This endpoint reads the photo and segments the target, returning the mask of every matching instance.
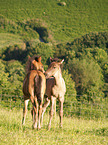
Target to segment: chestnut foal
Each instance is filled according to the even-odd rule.
[[[41,57],[31,57],[33,58],[29,58],[28,65],[29,63],[28,68],[29,68],[28,71],[27,75],[26,75],[24,80],[23,83],[23,88],[24,100],[24,104],[23,115],[22,124],[26,123],[25,122],[25,118],[27,113],[27,109],[28,101],[31,100],[33,107],[33,127],[34,129],[38,127],[39,130],[41,128],[40,119],[41,119],[42,107],[43,100],[46,88],[46,79],[43,73],[44,71],[43,66],[41,62]],[[38,115],[39,112],[39,117]]]

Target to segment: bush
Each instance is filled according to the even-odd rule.
[[[6,66],[4,62],[0,59],[0,94],[2,94],[2,89],[3,87],[6,91],[9,86],[10,88],[11,83],[10,85],[10,81],[9,83],[8,80],[9,73],[6,72]]]
[[[25,59],[27,55],[27,50],[25,49],[25,45],[23,48],[22,45],[12,45],[14,46],[10,46],[6,48],[4,52],[2,52],[2,54],[3,58],[1,58],[7,61],[11,60],[15,59],[13,60],[18,60],[23,62]]]
[[[85,58],[81,59],[73,59],[73,61],[70,61],[68,65],[69,69],[70,74],[71,72],[72,77],[75,82],[75,84],[78,95],[83,95],[91,96],[91,98],[86,97],[80,98],[80,96],[79,97],[80,100],[87,99],[89,102],[89,100],[93,101],[95,100],[94,96],[97,97],[102,97],[104,96],[102,90],[104,83],[103,78],[102,71],[100,67],[94,60],[88,58]]]
[[[58,44],[57,46],[57,50],[60,50],[62,52],[61,55],[62,56],[66,57],[65,56],[65,51],[67,50],[69,54],[70,55],[72,51],[75,51],[77,58],[78,56],[77,52],[78,53],[79,52],[83,53],[81,52],[88,48],[93,48],[93,49],[97,47],[99,48],[103,48],[106,52],[107,51],[108,45],[108,32],[100,32],[98,33],[93,33],[87,34],[83,36],[80,38],[75,39],[73,42],[69,43],[69,42],[65,44]],[[57,53],[58,55],[58,52],[56,52],[55,51],[55,56],[56,54]]]
[[[82,49],[87,48],[96,48],[94,47],[104,48],[106,50],[107,47],[108,49],[108,32],[99,32],[97,33],[93,33],[87,34],[83,36],[80,38],[75,39],[71,44],[70,42],[71,48],[72,49],[73,49],[77,52],[78,51],[82,51]]]
[[[0,79],[1,93],[2,94],[16,95],[20,95],[21,97],[22,93],[22,83],[24,79],[25,70],[24,69],[20,62],[13,60],[14,61],[7,62],[6,61],[4,66],[3,64],[0,60],[1,66],[2,66],[0,75],[1,75]]]
[[[28,55],[32,56],[35,55],[42,56],[42,62],[44,65],[46,69],[47,67],[46,65],[48,58],[53,57],[54,50],[51,44],[42,43],[34,42],[34,46],[32,42],[29,42],[29,47],[27,47]]]
[[[54,42],[52,37],[51,32],[48,28],[46,23],[40,19],[31,19],[23,23],[23,25],[28,26],[33,30],[37,32],[39,35],[41,40],[47,43],[50,42]]]

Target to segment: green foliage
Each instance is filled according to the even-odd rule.
[[[0,57],[2,60],[0,60],[0,87],[2,87],[1,93],[6,94],[22,95],[22,86],[24,75],[24,69],[21,63],[25,64],[28,55],[32,56],[37,54],[42,56],[42,63],[44,64],[45,70],[47,69],[48,59],[50,56],[62,59],[64,58],[65,60],[63,71],[63,76],[65,80],[66,84],[67,90],[65,97],[65,104],[64,102],[65,109],[64,111],[65,115],[72,115],[72,112],[71,108],[76,109],[74,108],[78,107],[77,111],[73,114],[81,116],[80,115],[81,110],[82,114],[86,116],[86,112],[90,112],[90,107],[83,105],[87,110],[83,112],[81,108],[81,103],[76,101],[76,94],[83,95],[80,99],[83,102],[87,102],[91,99],[92,103],[99,101],[102,103],[101,97],[107,96],[108,88],[108,39],[107,0],[102,1],[80,0],[73,1],[71,0],[65,0],[66,6],[61,6],[58,4],[63,4],[63,2],[54,0],[50,1],[44,0],[46,1],[40,0],[41,1],[31,0],[33,1],[28,0],[24,1],[20,0],[19,1],[11,0],[11,2],[8,0],[5,1],[1,0],[0,3]],[[19,61],[9,61],[14,59]],[[98,116],[101,114],[97,112]],[[39,41],[41,41],[47,42],[45,43]],[[7,61],[8,62],[1,61],[3,60]],[[73,78],[72,81],[71,74]],[[66,112],[70,111],[69,113]]]
[[[92,50],[91,53],[92,53],[94,58],[99,64],[102,69],[104,77],[106,83],[108,83],[108,54],[105,50],[100,48],[101,49],[98,48],[96,48]],[[106,90],[107,92],[107,89]]]
[[[2,88],[3,88],[7,89],[10,85],[10,82],[9,84],[8,79],[9,73],[6,73],[6,68],[4,67],[6,67],[3,61],[0,59],[0,94],[2,94]]]
[[[22,83],[24,79],[25,73],[25,71],[23,67],[19,61],[13,61],[15,60],[8,62],[7,66],[7,70],[9,73],[9,75],[8,79],[11,84],[11,89],[12,93],[14,93],[16,95],[22,95]]]
[[[52,36],[50,31],[46,23],[40,19],[31,19],[29,20],[28,20],[25,22],[24,23],[25,26],[29,26],[32,30],[36,31],[39,35],[41,40],[48,43],[49,42],[53,42]]]
[[[85,94],[92,97],[92,100],[94,100],[94,96],[102,97],[103,96],[102,89],[104,82],[103,83],[103,78],[102,71],[100,67],[96,62],[91,59],[87,58],[85,58],[80,60],[78,59],[74,59],[71,61],[70,61],[68,65],[70,73],[71,73],[72,77],[75,82],[76,87],[78,95],[83,95]],[[88,99],[90,99],[89,97]]]
[[[63,54],[64,55],[60,54],[65,57],[65,51],[69,51],[67,52],[68,54],[70,50],[70,54],[73,50],[76,52],[77,57],[79,57],[78,53],[83,51],[88,48],[94,48],[96,47],[105,49],[106,52],[108,50],[105,48],[108,48],[108,32],[100,32],[98,33],[90,33],[85,35],[81,37],[76,39],[70,43],[69,42],[65,44],[59,44],[58,43],[57,48],[60,49]],[[56,56],[57,51],[55,54]]]
[[[22,61],[22,63],[25,59],[27,55],[27,49],[26,51],[25,46],[24,44],[22,48],[22,45],[15,45],[11,46],[7,47],[7,48],[2,54],[2,59],[6,60],[7,61],[15,59],[14,60]]]
[[[16,61],[12,61],[8,62],[8,65],[5,61],[5,64],[7,64],[7,66],[3,64],[3,63],[0,59],[0,65],[2,66],[0,70],[1,74],[0,72],[0,93],[3,94],[7,94],[12,95],[12,94],[21,96],[22,94],[22,83],[24,79],[25,70],[24,69],[20,62]]]
[[[75,39],[70,45],[72,45],[72,49],[76,50],[77,51],[81,51],[85,48],[92,48],[96,47],[103,48],[107,48],[108,46],[107,41],[108,43],[108,32],[107,31],[105,32],[91,33],[85,35],[80,38]]]
[[[31,56],[36,55],[42,56],[42,62],[45,66],[49,57],[50,57],[54,58],[53,57],[54,50],[52,45],[51,44],[43,43],[34,42],[34,45],[32,41],[29,42],[29,47],[27,48],[28,54],[29,55]],[[47,67],[46,65],[45,68]]]
[[[72,102],[76,102],[77,101],[76,96],[76,92],[77,94],[75,87],[75,83],[72,79],[70,73],[69,75],[68,70],[63,70],[62,76],[63,76],[65,82],[66,88],[66,92],[64,102],[64,115],[67,116],[71,116],[71,113],[69,112],[70,110],[71,107],[72,109]],[[57,109],[59,110],[58,107]]]
[[[65,83],[66,87],[66,91],[65,100],[69,100],[74,101],[76,100],[76,94],[75,83],[72,79],[70,73],[69,75],[68,70],[63,70],[63,73],[62,73]],[[74,97],[70,98],[68,98],[68,95],[74,95]]]
[[[83,59],[87,58],[88,62],[94,60],[94,62],[97,62],[99,66],[100,66],[102,70],[101,71],[103,74],[104,78],[101,78],[104,80],[103,83],[106,83],[102,85],[104,91],[106,96],[107,88],[108,87],[104,87],[104,85],[107,86],[108,80],[108,64],[107,66],[108,58],[107,50],[108,44],[108,32],[101,32],[97,33],[93,33],[87,34],[83,36],[80,38],[74,40],[73,42],[65,44],[58,44],[56,48],[56,50],[54,54],[55,57],[64,58],[66,63],[64,67],[70,70],[73,66],[78,68],[77,72],[78,73],[74,72],[75,75],[73,76],[74,80],[76,77],[78,80],[75,81],[77,82],[76,84],[78,85],[78,81],[80,84],[80,80],[78,78],[80,78],[80,74],[85,71],[86,74],[88,68],[89,72],[90,70],[90,64],[87,65],[89,66],[85,69],[82,65],[82,69],[77,67],[81,67],[79,66],[78,66],[77,62],[74,64],[70,62],[72,62],[77,60],[77,58],[82,59]],[[92,92],[96,91],[96,89],[94,89],[94,85],[90,84],[92,86],[89,91],[88,94],[87,91],[85,89],[80,93],[78,90],[82,90],[82,88],[80,88],[77,85],[76,88],[79,88],[77,91],[78,94],[83,94],[85,91],[85,95],[86,93],[91,96],[92,94],[93,96]],[[102,95],[103,97],[103,92],[102,94],[99,90],[99,94],[98,93],[98,86],[97,89],[97,93],[93,95],[98,95],[100,94],[100,96]],[[88,81],[89,83],[89,77],[86,77],[86,82]],[[74,68],[69,72],[75,71]],[[91,77],[92,77],[92,73],[90,71],[89,74],[91,73]],[[83,74],[84,79],[85,78],[85,74]],[[84,87],[84,83],[82,86]],[[91,69],[94,70],[94,68]],[[94,74],[96,75],[95,72]],[[87,85],[86,83],[85,86]],[[79,65],[81,65],[80,63]]]
[[[98,48],[94,48],[92,51],[94,57],[97,62],[101,64],[102,63],[108,59],[108,57],[107,53],[104,49],[100,48],[96,47]]]
[[[89,119],[95,119],[104,118],[108,118],[108,111],[107,113],[108,108],[107,104],[108,98],[101,98],[101,97],[97,99],[95,99],[95,103],[89,102],[86,100],[87,95],[86,97],[86,95],[84,96],[85,95],[79,97],[83,97],[81,101],[72,101],[68,102],[68,106],[64,101],[64,115],[68,117],[74,117]],[[85,100],[84,98],[85,96]]]

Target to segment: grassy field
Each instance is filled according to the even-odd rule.
[[[28,1],[30,0],[17,0],[19,1],[14,0],[8,1],[10,0],[4,0],[6,1],[1,0],[0,3],[0,14],[5,17],[16,22],[20,22],[25,21],[29,19],[41,19],[47,23],[47,26],[51,31],[55,40],[59,42],[63,42],[72,41],[74,39],[83,35],[90,32],[97,32],[104,31],[108,30],[108,26],[107,13],[108,11],[107,6],[108,4],[107,0],[94,0],[96,1],[88,0],[89,1],[83,0],[75,0],[77,1],[71,0],[65,0],[66,4],[66,6],[60,6],[60,1],[58,0],[50,0],[52,1],[44,0],[37,1],[35,0]]]
[[[47,44],[39,42],[39,36],[38,32],[30,27],[29,25],[25,25],[29,20],[29,22],[33,19],[37,20],[35,21],[41,20],[42,23],[41,26],[45,26],[46,29],[50,31],[51,35],[50,36],[54,41],[50,42],[55,42],[54,44],[62,43],[71,42],[76,38],[78,38],[88,33],[93,32],[97,32],[108,31],[108,21],[107,17],[108,11],[108,0],[94,0],[96,1],[88,0],[65,0],[66,6],[60,6],[60,0],[17,0],[19,1],[13,0],[0,0],[0,56],[2,54],[2,50],[6,50],[10,46],[17,45],[21,46],[22,49],[25,48],[26,42],[29,42],[37,48],[37,50],[33,49],[34,53],[35,52],[41,53],[44,58],[42,61],[46,62],[48,58],[53,56],[53,44]],[[22,109],[11,109],[4,107],[3,109],[0,105],[0,145],[46,145],[55,145],[59,144],[60,145],[64,144],[71,145],[108,145],[108,119],[87,119],[81,118],[79,119],[74,117],[70,118],[64,117],[63,122],[63,129],[59,129],[59,118],[57,115],[57,120],[53,119],[52,123],[52,127],[50,131],[47,130],[48,116],[46,112],[44,119],[44,123],[42,129],[38,131],[36,130],[32,130],[32,120],[31,116],[30,111],[28,112],[25,126],[21,126],[22,114]],[[96,111],[94,107],[91,111],[95,111],[95,114],[100,117]],[[105,111],[101,112],[105,116],[106,109]],[[66,113],[66,109],[63,111]]]
[[[10,145],[36,145],[56,144],[63,145],[61,144],[76,145],[88,145],[86,144],[95,145],[107,145],[108,143],[108,120],[88,120],[73,118],[68,118],[64,117],[63,124],[63,129],[60,129],[58,126],[59,119],[57,115],[57,120],[53,119],[52,123],[52,127],[50,131],[47,130],[48,114],[45,114],[43,125],[42,129],[38,131],[36,130],[32,130],[31,128],[32,124],[32,120],[30,112],[30,110],[27,115],[25,127],[21,125],[22,113],[22,109],[20,110],[15,110],[17,109],[10,110],[5,108],[1,108],[0,106],[0,144],[3,145],[7,144]]]

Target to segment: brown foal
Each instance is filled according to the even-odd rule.
[[[46,88],[46,79],[43,73],[44,71],[43,65],[42,65],[41,61],[41,57],[31,57],[33,58],[29,58],[28,64],[27,75],[26,75],[24,80],[23,83],[23,88],[24,100],[24,104],[23,115],[22,124],[26,123],[25,122],[25,118],[27,113],[27,109],[28,101],[31,100],[33,107],[33,128],[37,128],[37,126],[39,130],[41,128],[40,119],[41,119],[42,107],[43,100]],[[38,115],[39,113],[39,117]]]

